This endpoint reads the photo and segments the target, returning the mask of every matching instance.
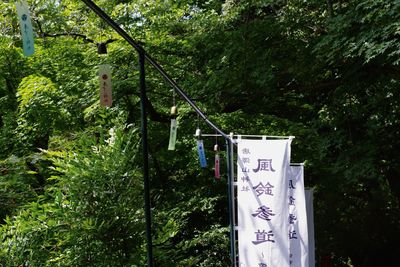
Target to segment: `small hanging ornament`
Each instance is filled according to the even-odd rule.
[[[200,164],[201,168],[206,168],[207,164],[205,154],[203,141],[201,138],[201,131],[198,127],[198,129],[196,129],[196,133],[195,135],[197,138],[197,148]]]
[[[219,180],[220,178],[220,162],[219,151],[218,144],[216,144],[214,145],[215,157],[215,178]]]
[[[97,43],[98,54],[107,54],[107,44],[103,42],[99,42],[101,43]]]
[[[17,15],[18,15],[21,31],[23,46],[23,52],[24,56],[29,56],[33,54],[34,54],[34,40],[33,29],[31,21],[28,3],[24,0],[20,0],[16,2]]]
[[[171,107],[171,112],[170,112],[172,117],[176,117],[177,115],[177,108],[175,105]]]
[[[201,137],[201,130],[198,128],[197,127],[195,134],[195,135],[199,140]]]
[[[168,150],[175,150],[176,139],[177,135],[177,119],[176,121],[177,113],[177,108],[175,105],[171,107],[171,119],[170,134]]]
[[[111,70],[111,66],[108,64],[102,64],[104,65],[99,65],[99,72],[100,92],[100,105],[103,106],[111,107],[112,105],[112,91]]]

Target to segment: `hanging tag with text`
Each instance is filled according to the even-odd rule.
[[[26,1],[25,0],[21,0],[16,2],[17,15],[18,15],[21,31],[23,46],[23,52],[24,56],[29,56],[33,54],[34,54],[34,38],[32,25],[30,16],[29,7]]]
[[[175,150],[176,139],[177,135],[177,123],[176,119],[171,119],[170,134],[170,136],[168,150]]]
[[[111,71],[111,67],[108,63],[103,65],[99,65],[99,72],[100,92],[100,105],[103,106],[111,107],[112,105],[112,90]]]
[[[207,166],[205,154],[204,149],[203,140],[197,140],[197,148],[200,164],[201,167],[204,168]]]

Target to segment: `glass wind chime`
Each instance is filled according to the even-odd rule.
[[[199,160],[201,168],[205,168],[207,167],[207,163],[205,155],[204,146],[204,144],[202,138],[201,131],[198,125],[198,127],[196,130],[195,135],[197,139],[197,150],[199,158]]]
[[[205,154],[204,143],[202,139],[202,134],[198,124],[195,134],[196,139],[197,137],[197,151],[201,168],[205,168],[207,167],[207,163]],[[216,136],[214,150],[215,155],[214,158],[214,173],[215,179],[219,180],[220,178],[220,163],[219,148],[217,140],[217,134]]]

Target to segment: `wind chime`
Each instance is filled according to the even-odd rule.
[[[202,133],[199,124],[199,118],[198,116],[197,126],[196,133],[195,131],[195,136],[197,140],[197,151],[201,168],[206,168],[207,166],[207,162],[205,154],[204,143],[202,137]],[[214,176],[216,180],[220,180],[221,177],[220,172],[220,157],[219,152],[220,152],[218,144],[218,135],[216,132],[215,136],[214,153]]]
[[[178,111],[176,104],[175,91],[173,91],[172,102],[172,106],[170,110],[171,123],[170,124],[170,132],[169,139],[168,150],[175,150],[177,135],[177,131],[178,125],[177,121]],[[204,144],[201,131],[199,124],[199,116],[197,119],[197,128],[195,134],[197,146],[197,151],[201,168],[207,168],[207,162],[205,154]],[[214,175],[216,180],[220,180],[220,159],[218,141],[217,139],[218,137],[216,133],[215,137],[215,141],[214,150],[215,154],[214,163]]]
[[[170,131],[170,136],[169,141],[168,150],[175,150],[176,141],[177,135],[177,118],[178,112],[175,101],[175,91],[173,91],[173,105],[171,108],[170,114],[171,118]]]
[[[220,178],[220,161],[219,150],[217,133],[215,139],[214,151],[215,155],[214,172],[215,179],[219,180]]]
[[[195,135],[197,139],[197,150],[199,158],[201,168],[206,168],[207,166],[206,158],[205,155],[204,146],[201,134],[201,129],[200,131],[199,125],[196,130]]]

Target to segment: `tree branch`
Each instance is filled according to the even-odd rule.
[[[67,37],[71,37],[75,39],[80,38],[82,38],[84,42],[89,43],[93,43],[97,45],[100,44],[89,38],[86,35],[78,33],[72,33],[68,32],[62,33],[57,33],[53,34],[45,32],[42,27],[41,23],[36,19],[33,21],[35,21],[38,27],[40,35],[43,37],[49,37],[54,38],[66,36]],[[116,39],[109,39],[106,41],[100,43],[108,44],[118,40]]]
[[[94,40],[93,40],[82,34],[74,33],[58,33],[56,34],[42,33],[42,36],[45,37],[50,37],[55,38],[63,36],[72,37],[76,39],[77,38],[82,38],[85,42],[90,43],[95,43]]]

